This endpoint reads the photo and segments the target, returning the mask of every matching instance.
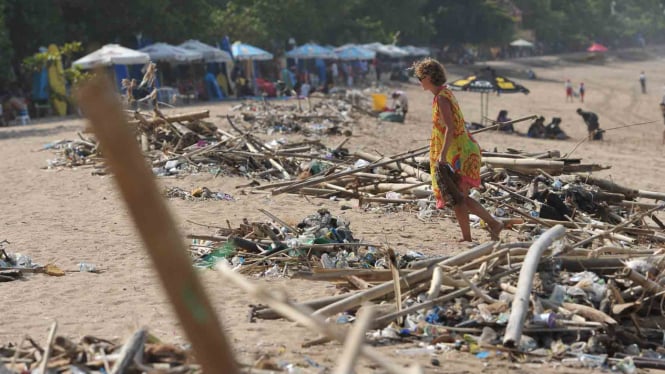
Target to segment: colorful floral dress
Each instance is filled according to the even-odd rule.
[[[430,145],[430,167],[431,175],[434,176],[437,160],[445,143],[446,136],[448,136],[446,126],[442,124],[443,120],[442,114],[438,106],[438,96],[442,96],[450,102],[454,125],[453,140],[445,157],[446,161],[451,165],[457,176],[460,176],[460,183],[465,183],[472,187],[476,187],[480,185],[480,175],[481,155],[479,146],[466,129],[464,119],[458,103],[451,91],[447,87],[442,87],[438,94],[434,98],[432,108],[432,118],[433,124]],[[445,202],[442,197],[436,182],[436,178],[432,177],[432,186],[437,202],[437,208],[443,208]]]

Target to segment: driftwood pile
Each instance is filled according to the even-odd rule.
[[[369,301],[377,303],[377,315],[370,323],[375,341],[411,339],[415,336],[434,346],[421,351],[430,355],[440,349],[468,350],[481,358],[497,356],[539,362],[558,360],[566,366],[585,367],[613,367],[623,372],[634,372],[635,367],[665,368],[662,327],[665,322],[665,226],[655,213],[664,209],[665,194],[628,188],[583,173],[601,170],[602,166],[581,164],[579,160],[560,159],[557,152],[529,155],[513,152],[499,154],[485,153],[482,175],[484,189],[475,196],[510,228],[523,233],[526,241],[512,243],[488,242],[453,257],[428,259],[408,263],[406,269],[394,260],[387,262],[388,271],[374,267],[329,269],[324,266],[303,267],[292,276],[313,280],[339,282],[356,291],[332,297],[301,302],[292,307],[316,310],[313,315],[346,322],[362,315],[362,304]],[[360,204],[377,202],[394,204],[415,203],[428,210],[431,198],[426,188],[429,178],[418,151],[387,157],[356,153],[367,164],[354,169],[333,170],[299,181],[269,185],[273,194],[296,193],[326,197],[335,196],[358,199]],[[251,306],[253,318],[277,318],[284,315],[274,308]],[[379,248],[375,258],[397,258],[393,252]],[[393,192],[402,196],[389,198],[377,196]],[[319,344],[329,339],[316,339],[303,345]]]
[[[201,373],[200,367],[196,364],[191,350],[173,345],[162,343],[142,329],[138,330],[124,345],[114,341],[102,339],[92,336],[85,336],[77,343],[63,336],[56,336],[57,324],[53,322],[45,346],[27,336],[21,343],[0,346],[0,373],[25,373],[29,372],[48,373],[69,373],[73,374],[94,373],[132,373],[153,372],[176,373]]]
[[[265,210],[259,210],[270,218],[265,222],[250,222],[246,220],[236,228],[219,228],[214,235],[187,235],[191,239],[190,252],[196,267],[215,268],[220,261],[234,267],[236,271],[246,274],[265,276],[291,276],[301,273],[308,273],[315,269],[360,269],[388,267],[388,262],[377,248],[381,246],[362,242],[354,238],[348,221],[340,217],[334,216],[326,209],[322,209],[307,217],[297,224],[292,225]],[[413,260],[413,256],[400,258],[402,262]]]
[[[265,143],[252,134],[249,128],[242,129],[234,124],[231,117],[227,118],[236,134],[231,134],[204,120],[210,115],[208,111],[166,116],[156,109],[150,119],[140,112],[131,112],[134,120],[128,121],[146,157],[152,165],[153,171],[157,176],[181,175],[202,172],[209,172],[219,175],[245,176],[254,179],[264,180],[283,179],[294,179],[303,172],[309,173],[313,168],[317,173],[346,159],[348,152],[343,146],[346,141],[331,149],[326,148],[319,139],[287,144],[285,140]],[[95,139],[79,134],[80,139],[71,141],[62,140],[47,144],[43,149],[55,149],[59,157],[48,161],[48,168],[89,166],[94,168],[93,174],[103,175],[108,172],[102,154]]]
[[[665,255],[658,249],[643,247],[630,249],[613,247],[586,248],[571,240],[564,226],[558,225],[540,234],[535,242],[500,243],[488,242],[455,256],[413,262],[408,269],[392,268],[392,276],[380,270],[361,269],[321,270],[304,275],[307,279],[343,282],[358,290],[331,297],[301,302],[294,307],[315,309],[314,315],[345,323],[361,316],[364,308],[362,303],[375,302],[377,314],[369,323],[374,343],[412,341],[414,337],[431,344],[431,348],[415,350],[428,356],[447,350],[459,350],[471,352],[480,358],[499,357],[518,359],[522,362],[547,362],[559,359],[565,366],[584,367],[619,366],[623,372],[633,372],[635,367],[665,368],[662,331],[663,315]],[[252,306],[251,313],[254,318],[272,319],[285,316],[272,307]],[[324,343],[328,339],[319,339],[302,343],[306,346]],[[641,218],[651,213],[646,212],[631,218]]]

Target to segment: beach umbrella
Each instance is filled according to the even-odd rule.
[[[454,81],[447,84],[451,90],[477,92],[481,94],[481,113],[482,117],[481,122],[483,124],[488,116],[489,94],[492,92],[507,93],[521,93],[528,94],[529,90],[525,87],[512,81],[506,77],[496,74],[492,68],[487,68],[482,70],[480,74],[474,74]]]
[[[593,43],[589,48],[588,46],[587,51],[592,52],[605,52],[609,49],[608,48],[598,43]]]
[[[338,59],[347,61],[356,60],[370,60],[375,58],[376,52],[364,48],[360,46],[352,45],[348,45],[334,49],[334,53]]]
[[[149,62],[150,58],[148,54],[121,46],[117,44],[108,44],[97,50],[73,62],[72,65],[77,66],[83,69],[89,69],[100,66],[121,65],[125,65],[144,64]]]
[[[152,61],[160,61],[174,63],[185,63],[204,59],[203,58],[203,53],[175,46],[165,43],[156,43],[140,49],[141,52],[147,53]]]
[[[325,47],[318,45],[314,43],[309,43],[299,46],[285,53],[286,57],[300,59],[315,59],[319,58],[324,59],[332,59],[336,58],[335,53],[331,50]]]
[[[237,41],[233,43],[231,48],[233,53],[233,57],[238,60],[256,60],[260,61],[267,60],[272,60],[273,58],[272,54],[264,50],[254,46]]]
[[[518,39],[513,41],[510,43],[510,46],[516,47],[520,47],[533,48],[534,46],[534,44],[526,40],[522,39]]]
[[[177,46],[190,51],[196,52],[202,54],[204,61],[208,63],[213,62],[222,62],[220,63],[230,62],[233,60],[232,56],[227,52],[215,47],[201,42],[197,40],[192,40],[190,39]]]

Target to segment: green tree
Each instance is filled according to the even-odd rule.
[[[513,37],[515,29],[515,22],[511,15],[495,1],[487,0],[469,0],[465,1],[445,0],[431,0],[425,8],[427,12],[431,14],[433,25],[435,32],[433,42],[444,44],[458,44],[469,43],[485,45],[508,42]]]
[[[4,8],[5,10],[6,0],[0,0],[0,49],[3,53],[0,53],[0,85],[4,85],[8,81],[13,79],[11,60],[13,56],[13,51],[8,31],[6,25]]]

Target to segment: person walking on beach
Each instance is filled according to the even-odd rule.
[[[571,82],[570,79],[567,79],[565,83],[566,101],[566,102],[571,101],[569,102],[573,102],[573,87]]]
[[[495,218],[477,201],[469,197],[470,188],[480,186],[480,175],[481,155],[479,145],[471,136],[466,129],[463,114],[453,93],[444,85],[447,79],[444,67],[440,62],[431,58],[426,58],[414,63],[413,67],[415,75],[424,90],[430,91],[434,96],[432,107],[432,129],[430,143],[430,169],[432,177],[432,185],[438,209],[444,208],[445,202],[435,178],[438,165],[450,168],[454,173],[457,186],[463,198],[453,206],[462,234],[462,241],[472,241],[470,232],[469,213],[475,214],[486,222],[493,240],[498,240],[504,224]]]
[[[589,111],[584,111],[579,107],[576,112],[582,117],[587,127],[588,133],[588,141],[597,140],[602,140],[602,132],[599,128],[599,123],[597,114]]]
[[[585,86],[583,82],[581,82],[579,86],[579,94],[581,102],[584,103],[585,90]]]
[[[644,71],[641,71],[639,78],[640,83],[641,87],[642,94],[646,94],[646,76]]]

